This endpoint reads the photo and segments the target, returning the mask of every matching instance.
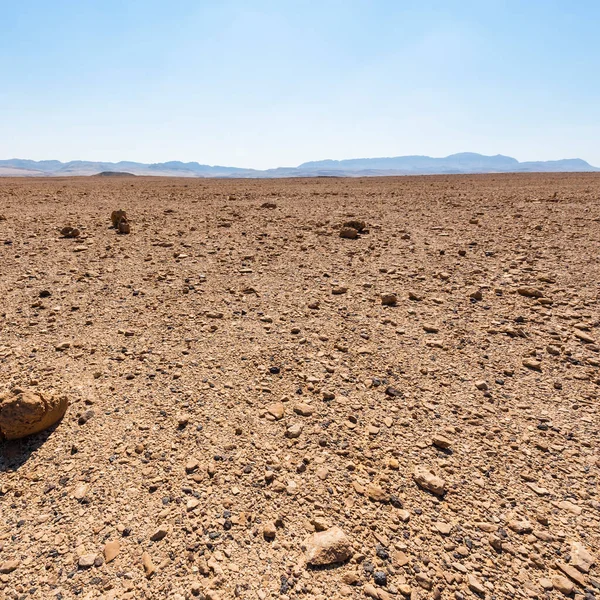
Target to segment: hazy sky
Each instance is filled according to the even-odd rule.
[[[600,2],[596,0],[410,0],[101,0],[0,0],[0,158],[162,161],[173,160],[260,168],[296,165],[306,160],[422,154],[441,156],[462,151],[512,155],[521,161],[581,157],[600,167]]]

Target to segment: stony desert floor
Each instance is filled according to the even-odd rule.
[[[62,422],[44,433],[0,445],[0,597],[10,599],[205,599],[470,598],[600,598],[600,414],[600,174],[444,176],[374,179],[200,180],[136,178],[0,179],[0,391],[25,388],[67,395],[71,404]],[[309,565],[315,532],[337,527],[345,534],[346,562]],[[122,236],[109,226],[111,211],[123,208],[129,216],[132,233]],[[368,228],[357,240],[339,237],[341,224],[363,218]],[[66,224],[80,228],[80,239],[64,239],[58,231]],[[382,305],[382,294],[396,294],[396,306]]]

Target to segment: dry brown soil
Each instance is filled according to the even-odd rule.
[[[10,599],[206,599],[453,598],[600,598],[600,567],[600,544],[599,451],[600,331],[600,174],[536,175],[442,176],[370,179],[200,180],[136,178],[0,179],[0,317],[0,392],[18,387],[68,395],[71,405],[54,430],[0,446],[0,597]],[[307,566],[305,540],[313,531],[336,526],[350,539],[352,557],[344,563],[320,567]],[[365,219],[368,230],[355,240],[339,238],[340,225],[351,218]],[[442,478],[443,494],[434,495],[416,484],[415,471]],[[112,210],[126,209],[132,233],[120,236],[109,224]],[[63,239],[58,231],[66,225],[80,228],[80,239]],[[397,294],[397,306],[381,305],[384,293]]]

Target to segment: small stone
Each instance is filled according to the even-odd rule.
[[[291,424],[287,429],[285,434],[288,438],[292,439],[297,438],[301,435],[303,428],[304,427],[300,424]]]
[[[364,585],[363,590],[366,596],[373,598],[377,600],[379,599],[378,590],[371,584],[368,583]]]
[[[523,359],[522,363],[524,367],[529,368],[529,369],[541,372],[541,362],[537,360],[531,359]]]
[[[382,305],[387,306],[395,306],[397,303],[397,297],[395,294],[391,293],[385,293],[381,294],[381,301]]]
[[[90,410],[85,411],[82,415],[80,415],[78,419],[78,423],[79,425],[83,425],[87,423],[95,414],[95,411],[90,409]]]
[[[384,492],[382,488],[374,483],[369,483],[366,489],[366,493],[369,498],[373,501],[380,502],[389,502],[389,496]]]
[[[568,579],[559,575],[555,575],[551,580],[553,588],[566,596],[570,596],[574,590],[574,584]]]
[[[512,520],[507,523],[508,527],[513,531],[520,534],[527,534],[533,532],[533,527],[531,523],[525,520],[521,521],[516,520]]]
[[[444,522],[438,521],[434,523],[435,528],[443,535],[449,535],[453,528],[454,527],[450,524]]]
[[[485,595],[485,588],[474,575],[468,574],[467,577],[467,584],[470,590],[477,594],[481,595]]]
[[[482,380],[475,382],[475,387],[479,390],[483,391],[488,390],[488,385],[486,381]]]
[[[282,402],[277,402],[272,404],[267,408],[267,412],[272,415],[275,419],[279,420],[284,417],[285,410],[284,406]]]
[[[425,324],[424,323],[423,328],[426,333],[437,333],[439,332],[439,328],[437,326],[430,324]]]
[[[444,436],[440,435],[434,435],[432,438],[432,444],[437,447],[443,449],[449,449],[452,443],[451,440]]]
[[[341,295],[347,293],[349,287],[341,285],[337,285],[339,286],[334,286],[332,289],[332,294],[335,295]]]
[[[314,517],[311,521],[311,523],[317,532],[324,531],[330,528],[330,525],[327,520],[326,520],[322,517]],[[346,583],[349,583],[345,578]]]
[[[310,416],[315,412],[315,408],[312,405],[304,403],[301,403],[294,406],[294,412],[297,414],[304,416]]]
[[[543,292],[535,288],[531,287],[522,287],[517,290],[518,294],[526,297],[535,298],[539,298],[543,297]]]
[[[593,344],[595,343],[595,339],[591,336],[583,332],[584,331],[575,330],[573,335],[581,341],[587,344]]]
[[[89,568],[93,566],[96,558],[96,554],[90,553],[91,554],[86,554],[81,556],[78,561],[78,564],[79,568],[85,569]]]
[[[18,568],[20,564],[18,560],[10,560],[0,564],[0,574],[8,574],[14,571]]]
[[[396,565],[400,567],[402,567],[409,563],[409,557],[402,551],[396,551],[393,555],[393,561],[394,565]]]
[[[275,524],[271,521],[268,521],[264,524],[263,529],[263,535],[266,540],[273,540],[276,536],[276,528]]]
[[[396,388],[392,386],[388,386],[385,390],[385,394],[392,397],[400,397],[404,394],[401,391]]]
[[[196,458],[192,457],[190,458],[189,458],[185,465],[185,469],[187,473],[192,473],[195,471],[199,468],[199,462]]]
[[[103,552],[106,563],[110,562],[116,558],[120,551],[120,544],[118,540],[114,540],[106,543],[104,547]]]
[[[142,563],[146,577],[149,578],[156,572],[156,568],[152,561],[150,556],[146,551],[142,555]]]
[[[553,587],[552,581],[550,579],[546,578],[540,578],[538,581],[539,585],[545,590],[551,590]]]
[[[339,527],[335,526],[325,531],[315,533],[305,541],[307,563],[311,565],[324,565],[344,562],[352,556],[353,552],[350,541],[344,532]]]
[[[351,227],[342,227],[339,233],[339,237],[347,239],[356,239],[359,237],[359,233],[355,228]]]
[[[584,576],[577,569],[570,565],[559,561],[557,561],[556,564],[559,569],[572,580],[576,582],[579,586],[585,587],[586,581]]]
[[[575,515],[580,515],[582,512],[582,508],[573,503],[569,501],[565,500],[558,503],[558,507],[571,513]]]
[[[571,557],[570,564],[580,570],[581,572],[588,573],[591,567],[595,563],[595,559],[581,543],[573,541],[571,544],[571,551],[570,553]]]
[[[79,501],[81,501],[85,498],[87,494],[88,488],[87,484],[83,483],[76,487],[73,493],[73,497]]]
[[[414,470],[413,477],[416,483],[422,488],[433,493],[434,494],[440,496],[444,495],[446,491],[445,485],[445,481],[439,477],[434,475],[426,466],[417,466]]]
[[[168,529],[165,525],[161,526],[151,535],[150,540],[153,541],[159,541],[163,539],[168,533]]]
[[[187,512],[191,512],[195,510],[200,504],[200,501],[196,498],[191,498],[187,501],[186,506],[186,510]]]
[[[410,519],[410,514],[408,510],[403,509],[399,509],[396,513],[399,519],[403,522],[408,522]],[[394,504],[394,497],[391,498],[392,504]]]

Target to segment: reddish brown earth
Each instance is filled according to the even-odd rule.
[[[0,179],[0,394],[19,387],[68,397],[70,405],[63,420],[46,432],[3,444],[0,460],[0,597],[10,599],[206,599],[453,598],[600,598],[600,419],[598,413],[600,342],[600,174],[405,177],[380,179],[192,180],[138,178]],[[132,233],[120,236],[109,224],[112,210],[126,210]],[[341,224],[358,218],[368,225],[356,240],[338,237]],[[66,225],[80,230],[78,239],[59,235]]]

